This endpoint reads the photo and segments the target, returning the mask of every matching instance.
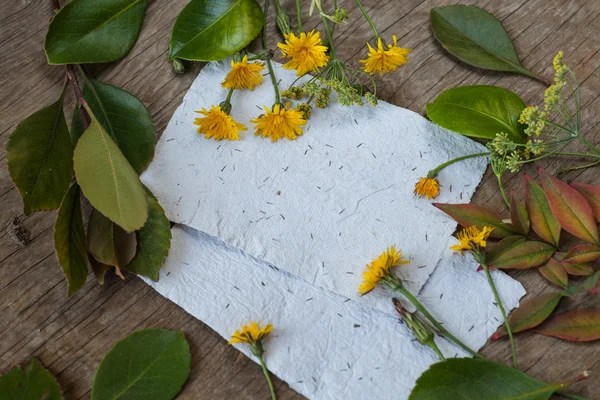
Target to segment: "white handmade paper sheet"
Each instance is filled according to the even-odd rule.
[[[299,278],[274,267],[202,232],[176,225],[172,230],[173,236],[171,249],[158,283],[145,280],[160,293],[181,306],[192,315],[208,324],[226,339],[243,323],[253,320],[274,325],[275,330],[264,342],[266,363],[269,369],[297,391],[310,399],[354,400],[371,399],[406,400],[418,376],[438,359],[430,349],[419,344],[393,313],[384,313],[365,306],[363,302],[346,298],[315,286]],[[476,264],[469,258],[447,254],[420,293],[420,298],[441,322],[471,347],[479,349],[500,324],[501,315],[483,273],[476,273]],[[493,276],[507,309],[513,309],[524,292],[520,284],[501,272],[493,271]],[[439,337],[437,342],[447,356],[465,355],[460,350]],[[256,361],[246,345],[236,345],[240,350]],[[391,293],[386,291],[385,296],[391,312]]]
[[[250,120],[263,112],[263,106],[272,106],[274,99],[273,88],[268,79],[254,91],[234,92],[232,117],[250,128],[238,142],[208,140],[196,132],[193,120],[198,116],[194,111],[220,103],[228,93],[219,85],[229,69],[229,61],[207,64],[194,82],[158,143],[155,158],[141,178],[158,198],[170,220],[203,231],[297,276],[312,284],[352,299],[358,299],[357,290],[364,266],[389,246],[395,244],[412,263],[397,269],[413,293],[421,289],[447,249],[455,223],[425,200],[412,195],[415,182],[441,163],[458,156],[484,151],[482,146],[468,139],[440,128],[413,112],[382,101],[377,107],[342,107],[334,101],[324,110],[316,109],[305,127],[305,134],[294,141],[282,140],[276,143],[254,136]],[[487,158],[477,158],[454,164],[441,172],[440,179],[444,186],[438,202],[468,203],[486,167]],[[296,78],[294,71],[284,70],[275,62],[275,69],[281,88],[287,88]],[[381,310],[389,308],[389,297],[378,292],[362,299]]]

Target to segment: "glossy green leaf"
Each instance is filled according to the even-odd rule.
[[[488,139],[494,139],[498,133],[506,133],[511,140],[517,143],[524,143],[526,139],[523,125],[518,122],[521,112],[525,108],[525,104],[519,96],[509,90],[494,86],[477,85],[452,88],[441,93],[434,101],[426,106],[427,115],[434,123],[450,130],[467,136]]]
[[[584,281],[583,286],[584,289],[589,291],[593,294],[597,294],[598,292],[598,288],[600,284],[600,271],[596,271],[595,273]]]
[[[553,215],[547,199],[541,187],[536,183],[525,173],[525,201],[528,214],[530,218],[532,228],[541,238],[557,247],[559,243],[561,230],[561,226]]]
[[[0,398],[4,400],[59,400],[63,399],[62,393],[61,389],[56,380],[48,370],[43,367],[37,359],[33,358],[23,367],[17,366],[13,368],[4,375],[0,377]]]
[[[170,41],[170,60],[175,58],[198,61],[214,61],[223,59],[234,54],[248,45],[260,32],[263,26],[263,12],[255,0],[192,0],[182,11],[175,22]]]
[[[549,281],[561,287],[566,288],[568,287],[568,275],[565,269],[560,262],[553,258],[550,258],[545,264],[541,265],[538,269],[541,275]]]
[[[87,80],[83,90],[83,95],[92,111],[108,135],[112,138],[131,165],[138,173],[142,171],[154,155],[155,133],[154,126],[150,114],[142,102],[129,92],[116,87],[92,80]]]
[[[516,196],[516,192],[514,190],[511,192],[510,205],[510,212],[511,220],[512,224],[515,228],[520,234],[527,235],[529,231],[530,227],[530,221],[528,213],[525,205],[523,201],[519,200]]]
[[[569,185],[579,191],[587,201],[591,207],[594,217],[596,221],[600,221],[600,187],[592,185],[575,182],[570,182]]]
[[[509,322],[512,332],[515,333],[527,330],[536,327],[546,320],[555,309],[563,296],[561,293],[545,293],[522,302],[518,309],[512,312],[509,318]],[[504,325],[492,336],[492,340],[496,340],[508,334]]]
[[[170,246],[171,236],[170,223],[158,201],[152,193],[146,188],[147,197],[149,206],[149,212],[148,219],[143,228],[136,232],[137,240],[137,249],[136,254],[132,261],[127,265],[126,269],[131,272],[148,277],[154,281],[158,281],[159,277],[159,272],[167,256]]]
[[[506,269],[526,269],[540,266],[547,262],[553,254],[555,250],[552,246],[542,242],[531,241],[527,241],[511,248],[497,256],[489,265],[491,268]]]
[[[24,205],[24,212],[27,216],[34,211],[47,210],[58,208],[68,188],[73,175],[73,150],[63,110],[63,96],[58,101],[36,112],[21,122],[10,136],[7,145],[7,160],[9,172],[23,199]]]
[[[464,227],[468,227],[474,225],[481,229],[485,226],[494,228],[490,236],[494,238],[503,238],[519,234],[510,224],[503,223],[501,217],[489,210],[474,204],[454,204],[434,203],[434,206],[446,213],[460,225]]]
[[[435,37],[445,49],[465,63],[481,68],[498,71],[517,72],[538,79],[536,76],[522,66],[513,43],[507,33],[501,22],[491,14],[480,7],[460,5],[453,5],[448,7],[432,8],[431,13],[431,25]]]
[[[581,342],[592,341],[600,339],[600,309],[575,309],[547,320],[536,332],[546,335],[560,338],[565,340]]]
[[[506,365],[481,359],[461,358],[453,358],[433,365],[419,377],[408,400],[481,400],[485,399],[492,400],[548,400],[554,392],[568,386],[568,384],[547,384]]]
[[[127,55],[134,45],[139,35],[144,17],[147,0],[71,0],[64,5],[51,21],[44,44],[44,48],[49,64],[69,64],[104,63],[117,60]]]
[[[486,247],[487,252],[486,257],[488,264],[491,263],[503,253],[514,247],[523,243],[527,240],[526,237],[518,235],[520,236],[510,236],[505,238],[501,240],[497,243],[490,246]]]
[[[579,244],[581,245],[576,245],[571,248],[562,259],[562,263],[588,263],[594,261],[600,257],[600,248],[594,245],[586,244]]]
[[[91,204],[104,215],[124,229],[129,232],[139,229],[145,224],[148,213],[148,206],[145,191],[137,174],[118,147],[94,117],[91,124],[78,141],[74,153],[74,167],[77,180],[84,194]]]
[[[80,112],[80,105],[76,104],[72,115],[71,124],[71,129],[70,131],[72,144],[74,148],[75,147],[79,139],[83,134],[85,130],[81,117]]]
[[[59,209],[54,231],[54,241],[55,251],[60,265],[67,279],[69,296],[81,288],[86,282],[88,273],[88,266],[86,244],[86,239],[81,208],[80,191],[78,184],[74,183],[66,194]]]
[[[137,399],[144,400],[172,400],[181,389],[189,376],[191,358],[189,346],[182,332],[159,329],[147,329],[132,333],[124,339],[118,342],[108,353],[102,361],[95,375],[92,389],[91,400]]]
[[[540,169],[539,174],[543,184],[545,194],[553,214],[556,219],[563,229],[583,240],[600,245],[600,240],[598,235],[598,231],[591,207],[582,195],[577,190],[549,174],[545,170]]]
[[[88,223],[88,250],[96,260],[103,264],[120,268],[124,268],[133,259],[136,254],[136,236],[134,232],[127,232],[104,216],[96,210],[93,210]]]

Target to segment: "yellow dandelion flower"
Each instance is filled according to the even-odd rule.
[[[270,137],[272,142],[276,142],[278,139],[285,138],[290,140],[294,140],[303,133],[301,126],[307,124],[301,111],[289,108],[289,104],[282,108],[280,104],[275,104],[271,110],[265,106],[265,114],[264,114],[250,121],[255,124],[255,135],[265,137]]]
[[[363,68],[365,72],[372,74],[377,72],[381,75],[384,73],[388,73],[397,69],[408,61],[408,56],[412,51],[411,49],[403,48],[397,46],[397,39],[395,35],[393,37],[393,44],[387,45],[387,49],[384,48],[381,38],[378,38],[376,50],[368,43],[367,44],[369,51],[367,60],[360,60],[360,62],[365,64]]]
[[[440,191],[440,187],[438,179],[436,178],[422,177],[415,185],[414,194],[422,197],[426,197],[429,199],[434,199],[439,195]]]
[[[243,131],[248,130],[246,126],[237,122],[229,115],[222,110],[220,106],[216,106],[212,105],[210,110],[203,109],[195,112],[205,116],[194,120],[194,125],[198,126],[197,131],[202,134],[204,134],[207,139],[213,138],[216,140],[228,139],[226,140],[239,140],[239,131]]]
[[[273,331],[273,327],[270,323],[265,326],[261,328],[257,322],[251,321],[249,325],[242,325],[240,330],[236,330],[230,339],[229,344],[238,343],[246,343],[252,345],[260,341],[271,332]]]
[[[461,256],[465,254],[463,252],[473,250],[477,248],[485,248],[487,244],[486,240],[487,240],[490,234],[494,229],[485,225],[481,231],[475,226],[471,226],[466,228],[459,232],[457,236],[458,244],[451,246],[451,250],[460,252]]]
[[[309,72],[315,71],[327,65],[329,57],[326,53],[328,48],[322,44],[320,33],[313,30],[307,33],[301,32],[299,38],[293,32],[285,35],[285,43],[278,43],[278,47],[281,49],[283,58],[290,58],[292,59],[282,66],[287,69],[295,69],[297,77],[303,75]]]
[[[262,83],[263,79],[262,72],[264,69],[264,63],[257,62],[249,63],[247,55],[246,54],[240,62],[231,61],[231,69],[222,83],[222,87],[229,89],[234,89],[238,90],[243,89],[248,89],[253,90]]]
[[[363,281],[360,285],[358,291],[362,295],[368,293],[376,287],[378,283],[390,276],[392,268],[404,264],[408,264],[409,260],[402,260],[402,253],[396,250],[393,245],[385,250],[381,255],[366,266],[366,270],[362,273]]]

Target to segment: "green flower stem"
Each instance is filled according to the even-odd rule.
[[[486,274],[488,281],[493,293],[504,320],[506,329],[508,334],[511,345],[513,357],[513,363],[515,368],[518,369],[518,364],[516,347],[513,336],[512,330],[511,330],[506,312],[490,273],[487,263],[483,262],[480,263]]]
[[[388,282],[388,287],[400,293],[414,305],[418,311],[422,313],[434,326],[437,329],[446,337],[452,341],[467,352],[473,356],[479,358],[483,358],[479,354],[466,345],[452,334],[428,312],[421,302],[408,291],[401,283],[393,286],[393,288]]]
[[[329,50],[331,58],[331,62],[337,60],[335,48],[331,31],[327,20],[322,14],[321,17],[327,37],[329,45]]]
[[[500,191],[504,201],[509,208],[510,208],[510,202],[505,192],[502,181],[502,174],[496,174],[496,175],[498,182]]]
[[[599,149],[586,139],[583,136],[579,135],[578,137],[581,142],[587,146],[590,150],[599,155],[600,155],[600,149]]]
[[[297,17],[298,29],[298,33],[302,32],[302,22],[301,11],[300,0],[296,0],[296,9]]]
[[[445,361],[446,359],[433,339],[432,339],[429,344],[429,347],[433,349],[434,351],[438,356],[440,360],[441,361]]]
[[[433,178],[437,177],[440,171],[448,166],[460,161],[472,158],[480,157],[489,155],[491,153],[487,152],[483,152],[481,153],[477,153],[463,156],[455,158],[444,163],[429,171],[428,176],[429,178]]]
[[[374,33],[376,41],[380,37],[375,25],[363,6],[360,0],[356,0],[357,3],[361,11],[361,12],[370,25]]]
[[[226,101],[227,102],[229,103],[231,100],[234,90],[235,89],[231,88],[230,89],[227,96]]]
[[[262,355],[258,357],[259,361],[262,368],[263,373],[267,381],[270,390],[271,398],[272,400],[276,400],[276,397],[272,381],[269,374],[268,369],[267,369],[263,359]]]
[[[272,65],[271,60],[267,59],[266,61],[271,79],[274,88],[275,94],[275,105],[280,104],[280,95],[278,86],[275,74]],[[265,0],[263,14],[264,12],[264,21],[262,37],[263,49],[268,51],[267,38],[267,21],[269,4],[269,0]]]

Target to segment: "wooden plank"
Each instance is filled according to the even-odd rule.
[[[57,98],[65,69],[46,64],[42,43],[52,11],[49,1],[23,0],[9,3],[0,16],[0,71],[0,196],[0,373],[36,355],[56,375],[68,399],[89,398],[93,374],[103,356],[115,342],[133,330],[151,326],[183,330],[192,347],[192,374],[180,398],[241,399],[265,399],[269,393],[260,368],[229,345],[212,330],[157,294],[140,280],[129,275],[125,281],[111,276],[102,287],[91,278],[83,289],[68,299],[66,292],[66,283],[53,253],[52,236],[55,212],[38,213],[27,217],[22,215],[22,202],[8,175],[5,159],[8,135],[23,118]],[[583,130],[594,143],[600,143],[600,2],[593,0],[466,0],[457,3],[482,5],[503,21],[526,67],[549,79],[552,75],[551,59],[558,50],[564,50],[566,60],[583,83]],[[414,48],[411,60],[400,72],[378,79],[378,97],[425,115],[425,105],[444,90],[458,85],[481,84],[499,85],[515,91],[529,104],[542,104],[544,86],[523,76],[478,70],[460,62],[445,52],[433,38],[429,26],[429,9],[458,2],[454,0],[363,1],[385,39],[396,34],[402,46]],[[88,67],[89,74],[102,81],[123,87],[138,96],[150,109],[159,135],[202,66],[195,63],[185,75],[175,75],[167,62],[170,31],[175,19],[188,0],[150,0],[143,29],[136,46],[126,58],[113,64]],[[586,368],[596,377],[600,374],[600,343],[577,345],[546,337],[526,333],[516,336],[522,368],[540,379],[553,382],[569,380]],[[352,2],[345,2],[352,23],[336,28],[338,54],[356,66],[366,53],[365,43],[373,39],[372,31]],[[488,171],[473,201],[501,210],[505,209],[494,176]],[[523,283],[531,296],[551,289],[535,272],[522,271],[512,275]],[[484,347],[483,356],[506,363],[511,362],[507,341],[502,340]],[[566,158],[545,160],[523,170],[533,176],[538,165],[554,172],[574,164],[574,159]],[[592,397],[600,391],[600,379],[590,379],[572,387],[574,392]],[[596,169],[565,173],[564,178],[600,184]],[[561,305],[563,310],[576,306],[600,307],[598,297],[582,296]],[[276,380],[275,385],[280,399],[301,399],[283,382]],[[506,186],[521,193],[522,173],[506,178]],[[271,49],[280,37],[271,20],[269,26]],[[304,24],[306,29],[320,28],[320,20],[314,16]],[[295,8],[293,0],[283,0],[283,7],[293,15]],[[72,108],[72,96],[69,91],[67,112]],[[573,145],[571,150],[582,150],[581,146]]]

